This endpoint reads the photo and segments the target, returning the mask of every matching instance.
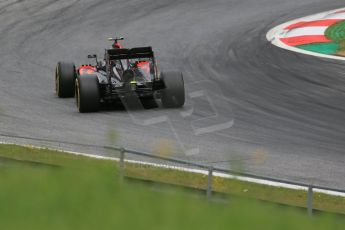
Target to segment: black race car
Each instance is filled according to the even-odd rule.
[[[55,79],[57,96],[61,98],[76,97],[77,105],[79,112],[94,112],[99,110],[102,103],[110,103],[133,96],[140,99],[161,99],[163,107],[182,107],[185,102],[185,93],[183,76],[181,72],[158,72],[154,54],[151,47],[141,47],[129,49],[122,48],[118,41],[124,38],[109,38],[114,41],[113,48],[105,50],[104,60],[98,62],[97,55],[88,55],[88,58],[95,59],[96,65],[82,65],[77,69],[73,63],[63,62],[59,62],[56,68]]]

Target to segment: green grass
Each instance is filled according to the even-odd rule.
[[[113,161],[105,160],[99,160],[86,157],[48,150],[40,150],[33,148],[28,148],[11,145],[0,145],[0,157],[14,159],[19,161],[41,163],[47,165],[62,166],[56,168],[61,169],[61,168],[76,171],[87,172],[93,169],[102,171],[106,170],[109,175],[116,180],[118,172],[118,163]],[[244,198],[251,198],[299,207],[305,207],[306,203],[306,192],[297,190],[275,187],[240,181],[232,179],[227,179],[216,177],[213,181],[213,188],[216,192],[229,194]],[[190,173],[169,169],[164,169],[127,163],[125,173],[126,177],[158,182],[164,184],[168,184],[197,189],[205,189],[207,182],[207,176],[194,173]],[[345,198],[341,197],[337,197],[316,193],[314,197],[314,206],[316,209],[330,212],[345,213]],[[11,168],[22,168],[21,164],[13,163]],[[2,168],[0,163],[0,171],[9,168],[7,167]]]
[[[308,230],[329,229],[343,229],[345,221],[331,216],[319,216],[315,218],[310,218],[303,212],[293,209],[278,207],[274,205],[263,204],[250,200],[243,200],[232,199],[227,203],[216,203],[176,190],[172,193],[163,193],[159,191],[149,190],[146,185],[137,184],[119,183],[118,178],[107,168],[103,169],[75,170],[62,168],[32,167],[6,168],[0,171],[0,179],[1,183],[0,192],[0,229],[10,230],[15,229],[37,230],[44,229],[72,230],[103,229],[186,229],[190,230],[215,229],[302,229]]]
[[[333,41],[338,43],[344,40],[345,40],[345,21],[341,21],[331,26],[327,29],[325,33],[328,39],[333,40]]]
[[[345,20],[343,21],[341,21],[330,27],[326,30],[325,34],[327,38],[333,41],[337,44],[338,44],[337,54],[340,55],[344,56],[345,48]]]
[[[45,157],[43,161],[49,162],[50,165],[57,165],[65,167],[53,167],[33,164],[13,162],[0,166],[0,229],[28,229],[72,230],[103,229],[186,229],[190,230],[215,229],[303,229],[307,230],[330,229],[343,229],[345,221],[330,215],[322,215],[315,218],[310,218],[303,212],[295,209],[260,203],[252,200],[231,198],[227,203],[210,202],[198,196],[194,196],[181,190],[172,190],[168,193],[148,189],[147,184],[129,183],[121,183],[112,162],[98,160],[90,161],[86,158],[67,155],[49,151],[42,151],[46,154],[55,156]],[[27,158],[27,155],[33,155],[36,160],[41,151],[13,146],[5,146],[8,152],[1,148],[1,155],[6,155],[10,152],[21,152],[15,158]]]

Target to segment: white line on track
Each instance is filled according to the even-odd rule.
[[[345,13],[336,13],[335,11],[335,14],[332,14],[328,16],[327,15],[327,19],[344,19],[345,17]]]

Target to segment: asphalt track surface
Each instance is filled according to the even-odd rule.
[[[342,0],[191,0],[176,1],[122,0],[117,1],[105,0],[66,1],[62,0],[2,0],[0,7],[0,134],[59,140],[90,144],[117,144],[134,149],[151,152],[170,141],[177,150],[174,156],[184,159],[224,167],[236,167],[251,173],[341,188],[345,188],[345,101],[345,64],[340,61],[322,59],[291,52],[272,46],[265,38],[267,31],[278,24],[303,16],[337,8],[344,7]],[[124,45],[129,47],[151,45],[156,52],[161,70],[178,69],[184,73],[186,83],[187,103],[183,109],[165,109],[159,108],[126,110],[118,106],[104,108],[100,113],[78,114],[74,99],[58,99],[54,93],[54,67],[59,60],[72,60],[79,64],[83,63],[87,54],[92,53],[103,54],[103,50],[110,45],[106,38],[115,34],[125,36]],[[73,150],[88,151],[81,147],[64,146]],[[111,142],[110,137],[116,132],[116,142]],[[98,150],[97,154],[110,154]],[[188,152],[190,148],[198,151]]]

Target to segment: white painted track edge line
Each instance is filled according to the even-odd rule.
[[[301,186],[299,186],[282,183],[265,180],[257,179],[246,177],[233,175],[224,173],[215,172],[212,174],[216,177],[232,179],[236,179],[240,181],[248,182],[275,187],[279,187],[284,188],[298,190],[307,190],[308,188]],[[67,151],[60,149],[45,147],[31,145],[25,144],[19,144],[12,142],[8,142],[0,141],[0,144],[16,145],[17,146],[28,147],[38,149],[45,149],[74,155],[103,160],[109,160],[119,162],[121,159],[114,157],[108,157],[90,154],[78,152],[71,151]],[[169,169],[186,172],[201,174],[207,176],[209,172],[206,170],[183,167],[167,165],[135,160],[125,160],[125,162],[132,164],[142,165],[154,167],[164,169]],[[314,189],[314,191],[325,194],[334,196],[345,197],[345,193],[336,192],[318,189]]]

